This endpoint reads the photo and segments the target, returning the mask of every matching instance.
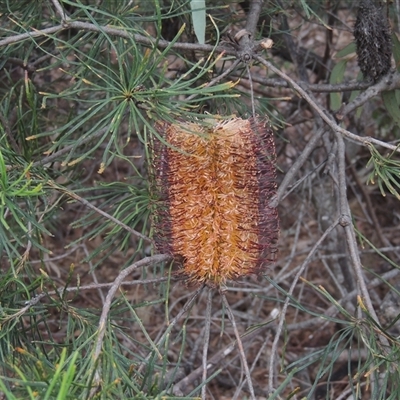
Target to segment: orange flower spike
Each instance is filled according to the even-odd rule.
[[[183,259],[183,272],[191,283],[206,283],[212,286],[219,286],[229,279],[234,279],[254,273],[260,273],[273,261],[279,232],[277,210],[268,206],[276,191],[275,149],[272,130],[267,126],[254,119],[246,120],[238,118],[217,123],[211,130],[193,123],[172,124],[158,123],[156,129],[170,146],[156,143],[154,148],[153,167],[155,174],[155,186],[160,202],[155,217],[155,237],[160,251],[169,253],[178,258]]]

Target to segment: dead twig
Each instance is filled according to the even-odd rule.
[[[202,381],[203,387],[202,385],[201,396],[202,400],[206,400],[206,393],[207,385],[206,387],[207,375],[207,359],[209,346],[210,332],[212,313],[212,289],[208,287],[207,300],[207,304],[205,322],[206,323],[204,333],[203,348],[202,367],[203,365]]]
[[[237,343],[236,341],[227,346],[223,349],[215,353],[207,362],[207,369],[209,373],[213,371],[226,360],[229,355],[236,349]],[[200,366],[174,385],[172,393],[177,396],[183,396],[183,392],[184,388],[189,386],[203,375],[203,366]],[[264,326],[249,333],[247,333],[241,336],[242,344],[250,343],[258,336],[263,334],[267,330],[271,329],[271,325],[269,324]]]
[[[320,105],[301,87],[299,83],[297,83],[286,74],[274,66],[262,57],[255,54],[254,59],[258,61],[270,70],[288,82],[298,93],[317,113],[326,124],[335,132],[337,132],[350,139],[365,146],[373,145],[377,145],[400,153],[400,147],[379,140],[371,137],[362,137],[352,133],[345,129],[340,127],[335,121],[333,117]]]
[[[308,254],[306,258],[302,264],[300,268],[293,279],[292,283],[288,292],[283,306],[280,315],[275,337],[272,345],[271,352],[271,358],[269,364],[268,391],[273,394],[274,388],[275,364],[276,355],[277,357],[278,344],[283,327],[287,310],[290,302],[291,297],[296,286],[298,281],[311,260],[317,250],[322,243],[326,238],[336,227],[339,223],[339,219],[336,219],[323,234],[315,244]]]
[[[236,342],[244,370],[247,382],[248,388],[250,392],[251,399],[255,400],[256,399],[252,382],[251,376],[246,357],[244,350],[243,344],[239,333],[233,313],[228,302],[224,291],[220,289],[220,294],[224,305],[233,328],[234,333],[236,338]]]

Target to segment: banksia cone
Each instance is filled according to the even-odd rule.
[[[365,78],[375,81],[389,72],[391,66],[392,44],[390,27],[387,18],[383,15],[382,8],[378,6],[371,0],[362,0],[360,4],[354,29],[354,35],[356,43],[358,62],[360,68]]]
[[[237,118],[217,123],[209,128],[193,123],[157,123],[156,129],[168,145],[158,142],[154,144],[152,165],[154,176],[154,185],[159,201],[155,216],[155,238],[159,252],[171,254],[174,258],[182,261],[183,272],[189,283],[219,286],[227,280],[263,271],[274,259],[279,231],[277,210],[268,205],[276,192],[275,150],[272,131],[268,126],[253,119],[247,120]]]

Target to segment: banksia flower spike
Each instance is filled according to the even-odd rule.
[[[383,14],[382,7],[375,4],[373,0],[361,0],[357,15],[357,19],[354,28],[354,35],[356,43],[358,62],[360,68],[365,78],[375,81],[389,72],[391,65],[392,46],[390,26],[387,19]]]
[[[182,271],[189,283],[199,284],[203,283],[217,287],[226,281],[262,271],[274,260],[279,229],[277,210],[268,206],[276,191],[275,149],[272,130],[266,125],[254,119],[246,120],[235,118],[207,127],[194,123],[157,123],[155,128],[167,144],[156,142],[153,148],[153,161],[154,187],[159,201],[155,214],[155,238],[159,251],[170,254],[176,259],[181,259],[183,266]]]

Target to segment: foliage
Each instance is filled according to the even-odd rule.
[[[355,17],[353,2],[289,1],[264,1],[255,31],[247,34],[256,2],[221,0],[84,1],[66,0],[15,1],[0,1],[0,396],[9,399],[117,399],[205,398],[206,390],[216,397],[255,398],[239,358],[225,303],[221,307],[221,298],[226,294],[237,318],[253,383],[263,398],[359,398],[386,399],[399,397],[399,339],[398,314],[399,280],[398,201],[400,197],[399,127],[400,115],[400,49],[397,6],[388,2],[395,69],[375,84],[363,81],[356,61],[354,38],[349,28]],[[221,290],[221,296],[212,296],[209,315],[203,288],[186,287],[177,281],[179,265],[170,262],[168,255],[159,255],[154,245],[152,219],[159,204],[147,170],[155,141],[171,146],[154,128],[156,122],[209,124],[210,117],[225,119],[252,117],[253,108],[261,121],[272,125],[276,139],[279,186],[277,197],[282,229],[279,260],[259,281],[247,277]],[[268,37],[275,41],[271,49],[259,41]],[[206,320],[209,324],[212,340],[206,341]],[[204,363],[210,367],[206,377],[199,371]],[[390,296],[394,305],[382,306]]]

